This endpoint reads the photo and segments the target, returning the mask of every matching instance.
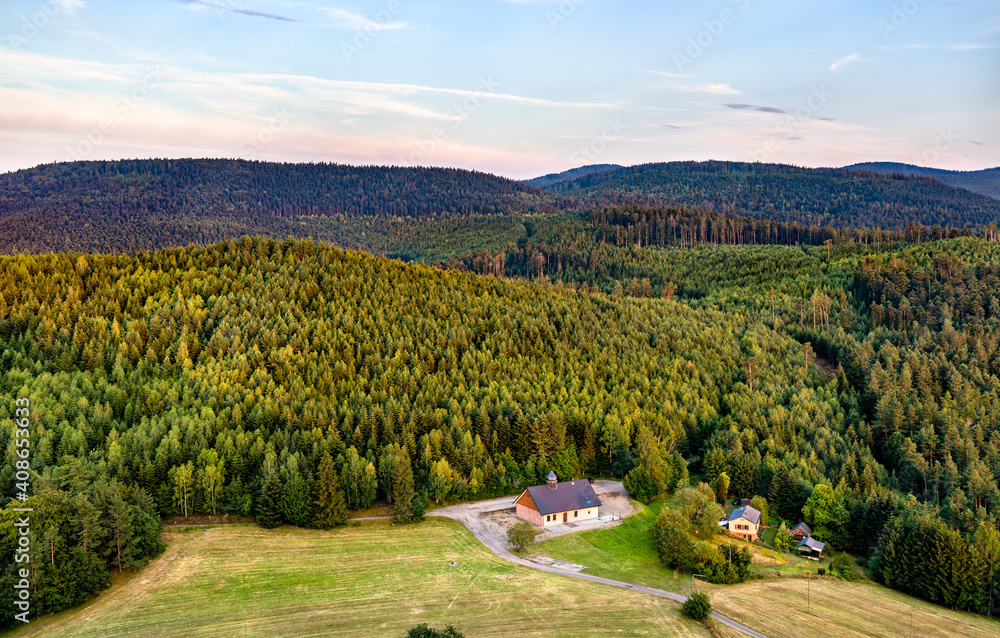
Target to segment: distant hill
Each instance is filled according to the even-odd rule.
[[[1000,167],[976,171],[954,171],[916,166],[908,164],[888,162],[870,162],[851,165],[843,168],[850,170],[861,170],[881,174],[898,174],[930,177],[957,188],[961,188],[1000,200]]]
[[[563,182],[595,173],[599,173],[624,168],[623,166],[614,164],[599,164],[581,167],[558,173],[554,173],[539,177],[523,181],[522,183],[537,188],[548,188],[558,183]]]
[[[439,219],[443,216],[502,215],[556,210],[573,205],[549,193],[506,178],[460,169],[265,163],[239,160],[131,160],[127,161],[60,163],[0,175],[0,252],[88,251],[119,252],[192,244],[205,244],[248,234],[261,234],[274,237],[311,237],[336,241],[338,229],[329,220],[362,216],[387,219]]]
[[[1000,202],[985,196],[946,185],[935,179],[921,176],[887,175],[843,169],[813,169],[774,164],[710,161],[647,164],[591,174],[554,184],[548,189],[554,193],[579,199],[591,205],[620,204],[676,205],[780,221],[792,221],[820,226],[902,228],[912,221],[928,226],[975,227],[1000,221]]]

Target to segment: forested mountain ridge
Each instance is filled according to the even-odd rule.
[[[615,164],[599,164],[585,166],[558,173],[553,173],[531,179],[525,180],[522,183],[538,188],[546,188],[553,185],[590,174],[616,170],[624,168],[623,166]]]
[[[711,227],[748,227],[747,243],[757,242],[753,224],[777,229],[775,222],[797,224],[796,240],[820,227],[836,227],[841,234],[855,228],[870,236],[875,229],[901,231],[913,223],[932,228],[978,230],[1000,220],[1000,201],[945,186],[928,177],[882,176],[864,172],[725,162],[654,164],[626,168],[600,165],[583,169],[599,171],[552,184],[550,192],[492,175],[454,169],[344,166],[328,164],[278,164],[233,160],[134,160],[56,164],[0,175],[0,253],[63,251],[115,253],[213,243],[248,235],[311,238],[348,248],[412,260],[438,261],[458,257],[466,250],[496,250],[523,236],[523,226],[532,217],[564,212],[602,210],[607,206],[678,206],[708,214]],[[636,228],[624,225],[622,240],[634,241]]]
[[[923,167],[914,165],[891,162],[869,162],[845,166],[845,170],[858,170],[881,174],[919,175],[933,178],[953,187],[960,188],[988,196],[1000,200],[1000,167],[976,171],[955,171]]]
[[[130,160],[109,162],[78,162],[47,165],[0,175],[0,251],[8,253],[71,250],[90,252],[125,252],[213,242],[250,234],[264,234],[275,237],[311,237],[350,244],[342,234],[343,220],[363,216],[385,222],[406,219],[432,223],[445,217],[494,216],[559,210],[574,205],[557,196],[502,177],[460,169],[267,163],[237,160]]]
[[[718,213],[744,215],[775,221],[797,222],[805,225],[901,229],[911,222],[918,222],[926,226],[976,227],[1000,221],[1000,201],[946,185],[932,178],[885,175],[839,169],[811,169],[785,165],[709,161],[647,164],[592,174],[547,186],[552,192],[579,199],[589,205],[620,204],[670,205],[709,210]]]

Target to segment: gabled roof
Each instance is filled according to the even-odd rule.
[[[805,536],[811,536],[812,531],[809,525],[804,522],[801,522],[790,530],[793,534],[797,531],[801,531]]]
[[[818,541],[810,536],[808,536],[800,542],[798,546],[800,549],[804,547],[811,550],[822,552],[825,547],[825,543]]]
[[[545,515],[561,512],[597,507],[601,506],[602,504],[588,479],[582,479],[574,481],[558,482],[554,488],[547,485],[532,486],[525,490],[531,498],[540,514]]]
[[[736,509],[731,513],[726,522],[734,521],[740,518],[744,518],[757,525],[760,523],[761,513],[751,506],[747,505]]]

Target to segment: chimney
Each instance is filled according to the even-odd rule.
[[[546,483],[550,489],[556,489],[557,485],[557,477],[554,471],[550,471],[547,477],[547,481]]]

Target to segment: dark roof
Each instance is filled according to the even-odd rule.
[[[527,489],[539,512],[544,515],[567,511],[601,506],[601,502],[589,481],[584,479],[574,481],[560,482],[553,488],[547,485],[533,486]]]
[[[736,509],[731,513],[727,520],[728,521],[733,521],[740,518],[744,518],[759,526],[761,516],[761,512],[748,505]]]
[[[800,548],[804,547],[811,550],[822,552],[825,547],[825,543],[816,540],[810,536],[808,536],[799,543],[798,547]]]
[[[801,531],[807,536],[811,536],[812,529],[804,522],[800,522],[799,524],[794,527],[790,530],[793,534],[797,531]]]

